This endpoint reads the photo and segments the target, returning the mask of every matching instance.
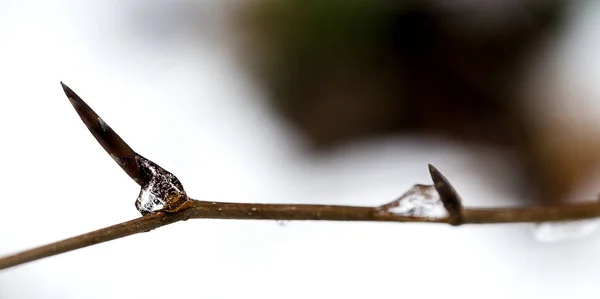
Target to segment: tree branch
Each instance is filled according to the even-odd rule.
[[[179,180],[172,174],[134,151],[70,88],[61,83],[66,95],[88,129],[100,144],[132,179],[143,188],[136,202],[136,207],[143,217],[5,257],[0,259],[0,269],[6,268],[77,249],[147,231],[176,222],[193,218],[232,219],[304,220],[357,221],[421,222],[445,223],[453,225],[484,223],[535,222],[582,219],[600,217],[600,203],[593,203],[515,208],[485,209],[473,209],[463,208],[460,197],[447,179],[433,165],[428,166],[434,186],[416,185],[401,197],[389,203],[376,207],[365,207],[322,205],[272,204],[252,204],[197,201],[189,198]]]
[[[502,223],[537,222],[576,220],[600,217],[600,203],[583,203],[547,206],[535,206],[515,208],[502,208],[484,209],[464,208],[460,210],[461,222],[456,224],[452,217],[434,218],[408,216],[395,214],[379,207],[340,206],[330,205],[263,204],[211,202],[192,200],[187,208],[175,213],[156,212],[133,220],[39,247],[9,256],[0,259],[0,270],[58,254],[101,243],[139,233],[151,231],[156,228],[184,220],[196,218],[225,219],[298,220],[362,221],[415,222],[445,223],[454,225],[467,224]]]
[[[517,208],[475,209],[463,208],[460,197],[447,179],[433,165],[428,166],[434,186],[416,185],[401,197],[389,203],[376,207],[336,206],[330,205],[258,204],[211,202],[193,200],[188,197],[179,180],[172,174],[134,151],[74,92],[68,87],[61,83],[66,95],[86,126],[101,145],[130,177],[143,188],[136,202],[136,206],[143,217],[5,257],[0,259],[0,269],[6,268],[100,243],[147,231],[179,221],[195,218],[230,219],[303,220],[358,221],[419,222],[445,223],[453,225],[490,223],[535,222],[573,220],[600,217],[600,202],[564,205],[536,206]]]

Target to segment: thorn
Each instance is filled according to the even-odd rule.
[[[462,210],[462,206],[460,197],[456,191],[444,175],[442,175],[433,165],[429,164],[428,165],[431,177],[434,183],[434,186],[440,196],[440,198],[449,214],[450,224],[455,225],[459,225],[463,223]]]
[[[122,169],[139,184],[142,185],[150,179],[144,176],[136,159],[137,154],[120,138],[118,134],[111,129],[75,92],[61,81],[61,85],[66,95],[88,129],[96,139]]]
[[[143,157],[132,150],[107,123],[102,120],[77,94],[62,82],[61,83],[64,91],[84,123],[92,134],[118,165],[132,178],[139,184],[142,188],[136,202],[136,207],[140,213],[144,216],[159,209],[171,213],[175,213],[191,206],[190,199],[185,192],[182,185],[176,176],[165,170],[153,162]]]

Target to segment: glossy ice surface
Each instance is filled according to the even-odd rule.
[[[398,200],[396,205],[387,208],[387,211],[398,215],[436,219],[447,217],[448,213],[441,200],[439,195],[434,186],[415,185]]]
[[[136,201],[136,207],[141,214],[144,215],[163,209],[173,209],[180,205],[184,202],[189,200],[184,190],[182,185],[175,175],[172,174],[151,161],[146,159],[140,155],[136,155],[136,161],[138,164],[147,183],[144,184]]]

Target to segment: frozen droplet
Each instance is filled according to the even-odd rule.
[[[600,220],[596,219],[589,219],[587,220],[568,221],[550,222],[546,222],[535,224],[533,232],[534,237],[537,241],[550,243],[583,238],[588,236],[594,232],[600,225]]]
[[[276,223],[280,226],[285,226],[291,221],[287,220],[276,220]]]
[[[151,161],[144,158],[136,154],[136,161],[143,173],[146,183],[144,184],[136,201],[136,207],[141,214],[144,215],[163,209],[172,210],[177,208],[185,202],[190,200],[187,196],[180,181],[172,174]]]
[[[397,200],[389,204],[384,205],[378,208],[381,210],[398,215],[416,217],[420,217],[432,219],[439,219],[448,217],[448,213],[442,202],[438,193],[434,186],[426,185],[416,185]]]

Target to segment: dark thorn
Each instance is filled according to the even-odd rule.
[[[449,214],[450,224],[455,225],[459,225],[463,223],[462,210],[462,206],[460,197],[456,191],[449,182],[446,177],[439,172],[432,164],[428,164],[431,177],[434,183],[434,186],[440,196],[440,198]]]
[[[62,88],[84,123],[95,138],[110,155],[117,164],[131,177],[139,184],[142,185],[148,181],[148,177],[144,176],[136,159],[137,154],[94,112],[75,92],[61,81]]]

